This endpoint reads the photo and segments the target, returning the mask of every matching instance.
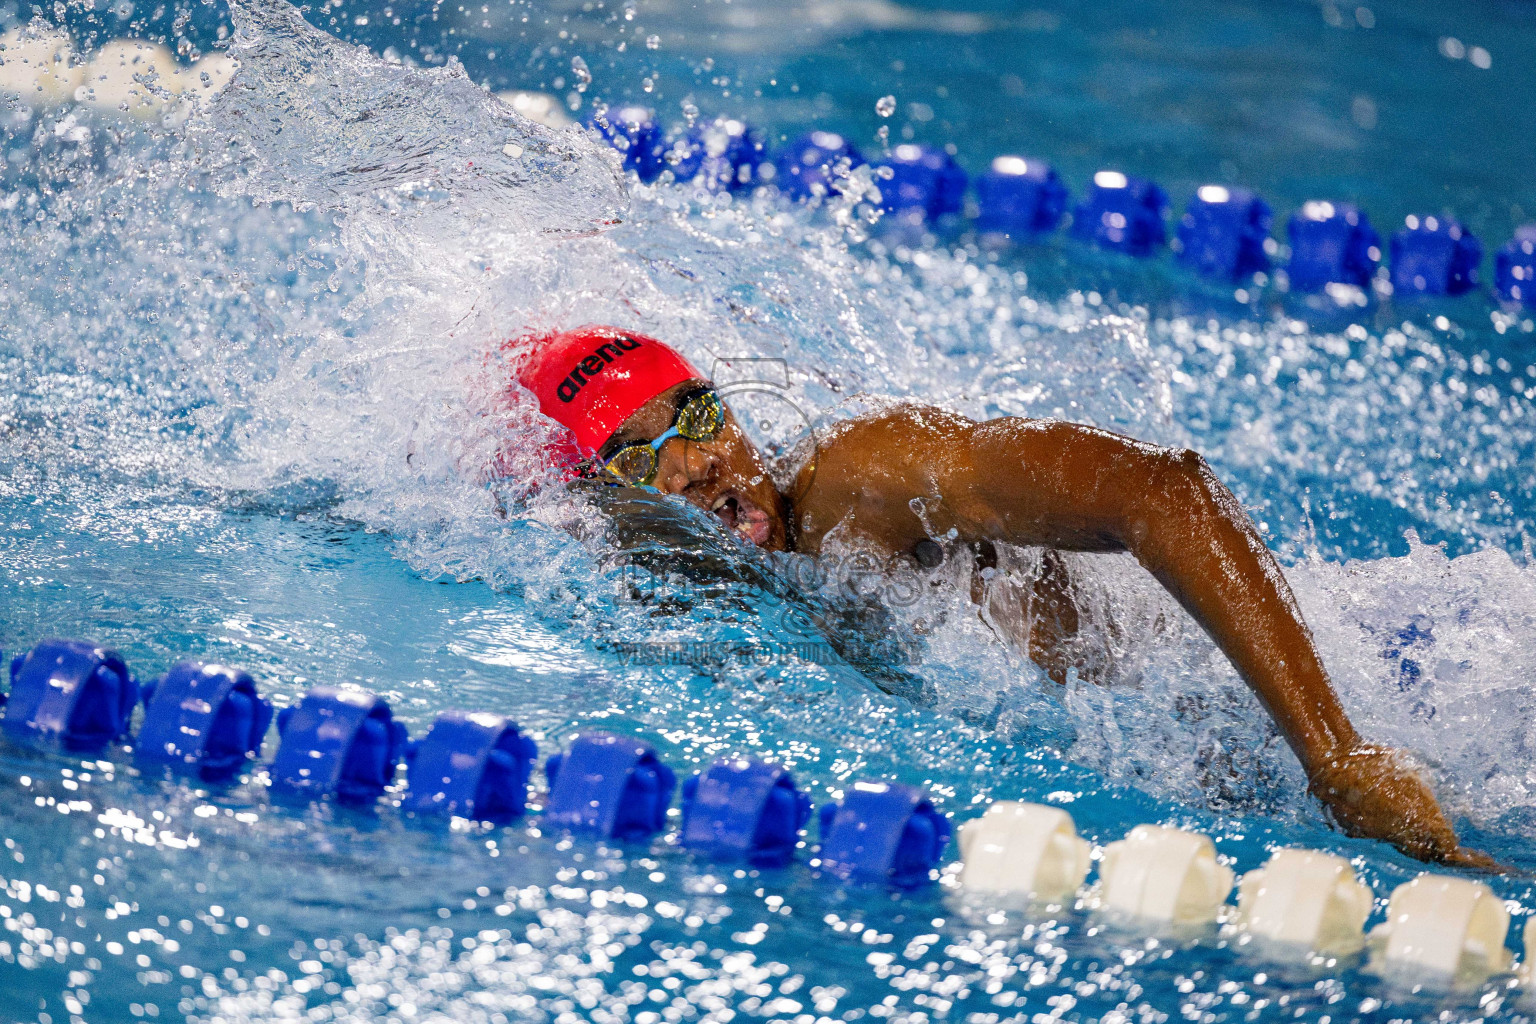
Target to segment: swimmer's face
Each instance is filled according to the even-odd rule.
[[[723,427],[710,441],[692,441],[678,436],[668,440],[660,449],[654,486],[663,493],[680,495],[700,508],[717,516],[728,529],[766,549],[783,551],[787,546],[786,504],[771,479],[759,450],[743,433],[727,405]],[[655,439],[672,426],[681,399],[691,391],[708,383],[694,379],[676,385],[653,398],[620,426],[598,454],[605,459],[626,442]]]

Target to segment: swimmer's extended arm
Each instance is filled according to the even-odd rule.
[[[926,534],[915,512],[896,507],[901,495],[922,498],[929,527],[942,534],[953,528],[961,538],[1085,551],[1128,551],[1154,575],[1211,636],[1269,711],[1307,772],[1313,791],[1330,806],[1341,826],[1351,834],[1384,839],[1418,858],[1487,865],[1482,855],[1462,849],[1431,792],[1417,775],[1399,765],[1393,751],[1364,744],[1341,706],[1280,568],[1236,499],[1195,452],[1158,447],[1082,425],[1008,418],[978,423],[935,410],[907,408],[859,424],[833,448],[817,473],[840,477],[836,461],[856,459],[869,486],[851,500],[859,526],[897,550],[908,550]]]

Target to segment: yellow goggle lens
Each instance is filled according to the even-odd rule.
[[[679,412],[676,421],[676,428],[682,436],[690,440],[703,441],[711,439],[723,426],[724,414],[722,403],[714,392],[707,392],[696,396],[689,400]]]
[[[646,485],[657,470],[657,455],[647,443],[641,442],[623,448],[611,459],[606,463],[606,469],[615,476],[627,483],[634,485]]]

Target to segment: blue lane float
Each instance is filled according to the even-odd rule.
[[[269,770],[272,790],[281,796],[308,801],[330,796],[342,802],[364,804],[374,802],[393,781],[408,738],[404,726],[394,721],[388,703],[373,693],[338,687],[317,687],[308,691],[297,706],[283,709],[278,715],[279,749]]]
[[[135,747],[135,761],[142,766],[168,767],[173,773],[195,775],[208,783],[231,780],[249,759],[260,755],[263,738],[273,718],[273,707],[259,696],[253,679],[247,672],[215,664],[187,660],[172,667],[164,676],[144,687],[145,713]]]
[[[607,733],[595,732],[580,734],[566,753],[550,755],[545,767],[550,789],[543,820],[554,827],[625,841],[643,840],[663,830],[677,777],[649,745],[636,739]]]
[[[1478,281],[1478,270],[1482,257],[1482,243],[1453,219],[1431,215],[1408,215],[1403,228],[1394,233],[1391,242],[1391,280],[1395,294],[1424,295],[1459,295],[1476,288]]]
[[[883,210],[905,221],[937,221],[943,217],[959,214],[963,209],[968,179],[966,174],[951,154],[944,150],[913,144],[900,144],[892,150],[891,157],[882,164],[890,176],[881,178],[878,182]]]
[[[840,192],[839,182],[851,170],[866,163],[856,147],[842,136],[833,132],[816,131],[798,138],[779,153],[775,161],[775,182],[782,192],[798,200]]]
[[[781,765],[748,758],[726,758],[715,761],[707,770],[685,781],[683,789],[681,844],[701,854],[719,860],[743,859],[760,866],[777,866],[790,862],[811,811],[810,797],[798,790],[787,770]]]
[[[1353,205],[1323,201],[1309,201],[1289,218],[1287,229],[1291,252],[1287,269],[1291,290],[1315,293],[1333,282],[1367,288],[1380,260],[1380,238],[1364,213]]]
[[[1165,243],[1168,199],[1162,188],[1148,179],[1127,175],[1117,171],[1103,170],[1096,173],[1088,192],[1074,210],[1072,232],[1075,237],[1107,249],[1139,257],[1147,256]]]
[[[634,172],[642,182],[650,183],[655,180],[665,168],[666,144],[664,134],[650,109],[642,106],[626,105],[611,108],[593,117],[590,123],[615,150],[619,151],[625,169]]]
[[[1528,308],[1536,308],[1536,224],[1527,224],[1516,228],[1513,238],[1498,250],[1495,260],[1495,288],[1502,301],[1521,304]]]
[[[1043,160],[1003,154],[992,161],[987,172],[976,181],[977,212],[976,229],[983,234],[1001,234],[1015,237],[1036,235],[1053,231],[1059,226],[1068,205],[1069,192],[1054,168]]]
[[[1190,199],[1177,228],[1177,260],[1205,277],[1236,281],[1269,269],[1270,262],[1266,247],[1272,223],[1272,212],[1267,203],[1247,189],[1206,184]]]
[[[763,132],[739,120],[720,118],[706,124],[695,126],[668,151],[667,158],[678,181],[698,181],[711,191],[740,191],[750,189],[761,183],[761,168],[767,158]]]
[[[930,880],[932,870],[940,864],[951,833],[949,819],[937,811],[925,789],[895,783],[859,782],[849,789],[841,802],[824,805],[820,811],[821,844],[819,854],[823,869],[841,877],[887,883],[904,888],[914,887]]]
[[[529,774],[538,749],[532,739],[522,735],[516,723],[501,715],[447,710],[438,715],[426,736],[407,750],[408,774],[403,809],[420,814],[456,816],[498,824],[506,823],[524,814]]]
[[[856,147],[840,134],[818,130],[800,137],[778,152],[770,165],[762,134],[739,121],[723,117],[691,129],[668,148],[652,110],[625,105],[596,116],[590,123],[623,155],[624,166],[649,183],[669,165],[679,181],[700,181],[712,191],[739,191],[772,181],[784,195],[799,200],[836,193],[848,171],[866,163]],[[1207,185],[1198,190],[1178,222],[1175,246],[1178,261],[1205,277],[1236,282],[1271,267],[1273,211],[1265,201],[1241,187]],[[1287,219],[1289,289],[1305,294],[1339,284],[1368,290],[1382,260],[1381,240],[1362,211],[1347,202],[1310,201]],[[975,183],[974,229],[983,237],[1023,238],[1056,230],[1067,205],[1068,191],[1048,162],[1002,154]],[[1103,169],[1073,211],[1072,235],[1100,247],[1144,258],[1166,243],[1167,195],[1154,181]],[[1398,293],[1458,295],[1475,287],[1482,253],[1478,240],[1449,218],[1413,217],[1419,224],[1394,235],[1391,274]],[[964,212],[967,173],[946,149],[902,143],[883,162],[880,206],[897,225],[930,224]],[[1500,299],[1536,307],[1532,283],[1536,238],[1518,235],[1498,253],[1496,286]]]
[[[127,735],[131,716],[140,699],[140,688],[117,651],[82,640],[52,639],[42,642],[25,655],[15,657],[10,664],[10,692],[0,713],[0,723],[13,737],[35,743],[56,744],[69,751],[94,752]]]

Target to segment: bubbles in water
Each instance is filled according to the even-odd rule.
[[[592,75],[586,61],[578,55],[571,58],[571,67],[575,81],[574,87],[577,92],[585,92],[592,82]]]
[[[875,106],[876,113],[883,118],[888,118],[896,111],[896,98],[892,95],[886,95],[877,100]]]

